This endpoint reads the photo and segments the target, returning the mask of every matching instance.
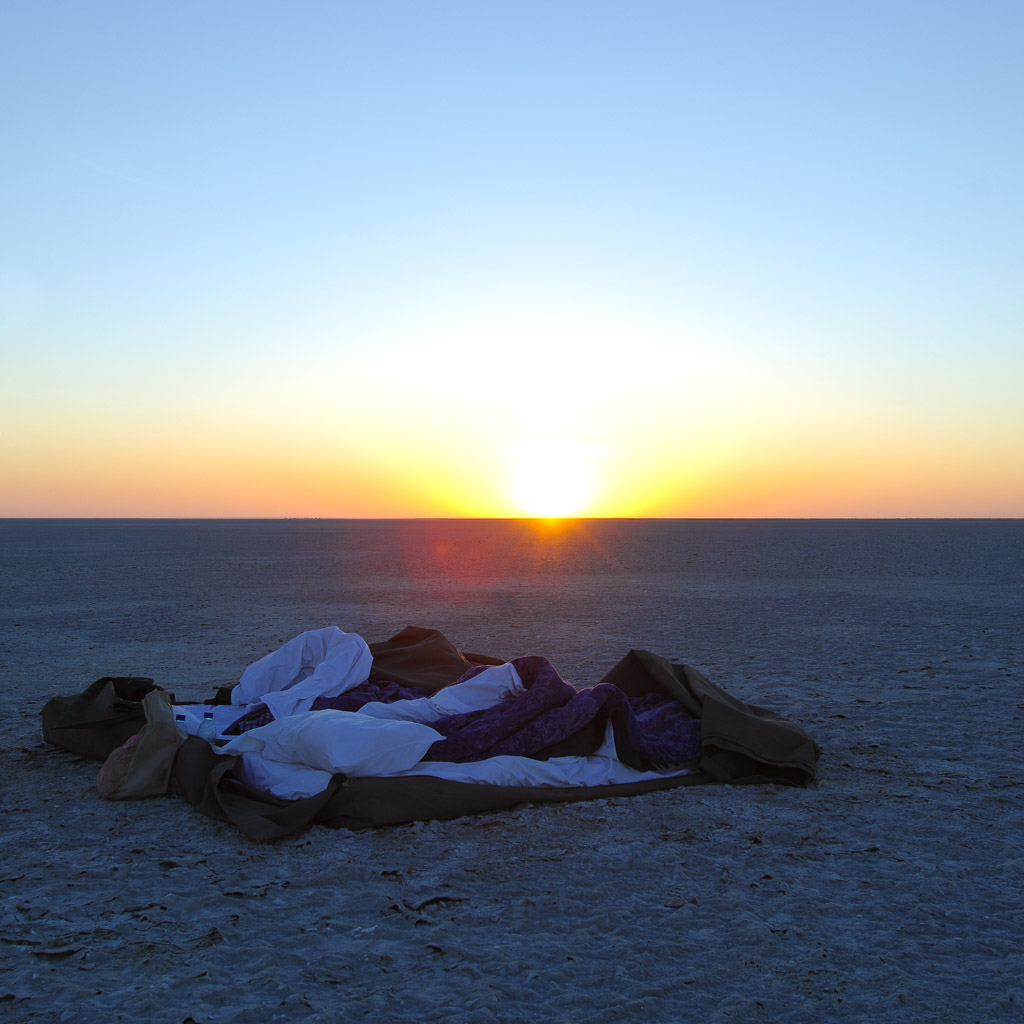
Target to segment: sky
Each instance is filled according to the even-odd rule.
[[[0,517],[255,517],[306,516],[1017,517],[1024,515],[1024,8],[1019,2],[705,0],[476,0],[75,2],[0,0]]]

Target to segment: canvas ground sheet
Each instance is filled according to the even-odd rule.
[[[494,811],[529,803],[562,802],[639,794],[679,786],[707,783],[806,785],[813,781],[821,748],[799,725],[770,710],[735,699],[695,669],[642,650],[631,650],[603,676],[595,688],[613,687],[630,700],[652,695],[674,701],[700,725],[699,751],[690,773],[616,785],[562,787],[505,785],[455,781],[423,775],[355,778],[335,774],[323,792],[298,800],[283,800],[242,783],[236,757],[220,755],[199,737],[189,737],[178,752],[173,767],[174,789],[200,812],[234,824],[253,839],[268,840],[290,835],[314,823],[334,828],[366,828]],[[143,723],[140,700],[152,681],[133,677],[106,677],[76,696],[53,698],[42,711],[45,740],[91,758],[103,759]],[[503,659],[462,651],[438,630],[410,626],[389,639],[368,645],[373,659],[368,683],[394,684],[429,696],[482,666],[504,664]],[[598,712],[586,726],[537,756],[587,755],[596,749],[613,712]],[[224,687],[208,703],[229,703],[231,689]]]

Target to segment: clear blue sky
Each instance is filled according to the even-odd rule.
[[[64,3],[0,1],[0,345],[0,514],[402,514],[510,510],[483,469],[549,426],[564,449],[595,452],[594,510],[684,514],[1024,514],[1024,199],[1024,4],[992,2],[679,2]],[[446,503],[410,459],[443,452],[442,478],[480,477],[483,494]],[[210,497],[207,483],[228,473],[223,496]],[[354,492],[380,499],[364,509]]]

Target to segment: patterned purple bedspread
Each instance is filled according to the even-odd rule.
[[[659,693],[631,699],[616,687],[606,683],[578,691],[563,679],[545,657],[528,656],[511,661],[527,689],[524,693],[483,711],[445,718],[430,724],[446,738],[431,746],[424,760],[473,761],[505,754],[535,756],[586,730],[600,742],[608,719],[613,723],[619,759],[636,768],[647,768],[654,764],[680,764],[697,759],[700,754],[700,723],[686,712],[679,703]]]

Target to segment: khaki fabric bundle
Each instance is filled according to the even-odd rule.
[[[170,694],[163,690],[153,689],[141,700],[147,723],[123,744],[111,752],[102,766],[97,779],[97,788],[102,797],[112,800],[134,799],[166,794],[168,789],[175,756],[183,740],[175,723]]]

